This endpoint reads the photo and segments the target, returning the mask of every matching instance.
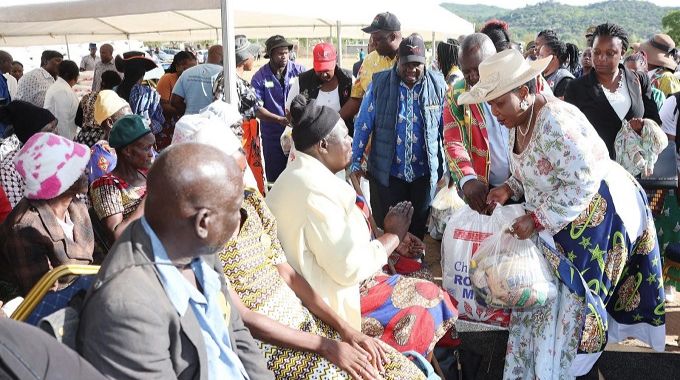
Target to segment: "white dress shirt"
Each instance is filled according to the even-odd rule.
[[[77,132],[77,126],[75,123],[75,119],[79,102],[78,98],[70,85],[62,78],[58,77],[55,83],[50,86],[46,93],[45,97],[44,108],[50,111],[58,120],[56,134],[69,139],[73,139]]]

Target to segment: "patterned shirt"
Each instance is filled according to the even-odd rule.
[[[0,164],[0,186],[2,186],[13,208],[17,205],[24,195],[25,186],[25,182],[23,178],[15,168],[14,160],[20,149],[18,146],[16,149],[8,153]]]
[[[98,92],[90,92],[81,98],[80,107],[82,110],[82,122],[81,129],[74,139],[74,141],[91,147],[104,137],[104,130],[97,125],[94,119],[94,105],[98,96]]]
[[[245,119],[254,119],[257,111],[262,105],[262,103],[258,98],[253,86],[246,80],[236,75],[236,86],[238,99],[238,105],[239,111],[244,118]],[[224,90],[224,79],[223,72],[221,72],[216,79],[215,85],[213,90],[214,100],[221,100],[225,101]]]
[[[0,141],[0,162],[2,162],[7,155],[12,152],[20,149],[21,144],[18,138],[14,133],[12,135]]]
[[[101,177],[92,183],[90,190],[90,196],[94,210],[101,221],[111,215],[122,214],[124,219],[128,218],[136,209],[141,202],[146,193],[146,184],[135,187],[129,185],[121,178],[110,173]]]
[[[149,122],[150,122],[150,128],[155,135],[162,131],[165,119],[160,101],[161,99],[157,91],[147,86],[139,84],[135,84],[130,91],[129,102],[131,109],[133,113],[141,116]]]
[[[29,72],[20,78],[18,85],[17,96],[17,100],[21,100],[26,101],[38,107],[44,107],[45,96],[47,91],[52,84],[55,83],[55,78],[48,72],[44,68],[40,67]]]
[[[396,129],[396,149],[391,169],[390,175],[410,183],[429,173],[429,169],[425,141],[424,123],[420,98],[423,86],[421,81],[409,89],[402,81],[399,88],[400,93]],[[369,85],[368,91],[365,93],[355,125],[354,140],[353,145],[352,172],[359,170],[364,150],[373,131],[375,124],[375,111],[372,85]]]

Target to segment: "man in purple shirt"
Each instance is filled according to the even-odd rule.
[[[302,66],[291,61],[288,56],[293,47],[283,36],[275,35],[266,40],[266,53],[265,57],[270,59],[268,63],[260,68],[254,75],[251,82],[259,99],[264,103],[257,115],[261,120],[261,130],[263,150],[265,162],[266,177],[269,182],[274,182],[286,166],[287,158],[282,149],[280,142],[280,138],[285,128],[288,124],[288,120],[285,116],[285,107],[287,96],[291,86],[306,69]]]

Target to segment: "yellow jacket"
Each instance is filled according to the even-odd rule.
[[[349,184],[339,179],[320,162],[311,156],[298,152],[295,160],[291,162],[280,176],[265,200],[278,222],[278,236],[290,265],[309,282],[311,286],[328,305],[357,330],[361,330],[361,316],[359,284],[378,271],[387,261],[387,254],[382,244],[376,240],[371,241],[369,229],[361,211],[356,205],[356,193]]]

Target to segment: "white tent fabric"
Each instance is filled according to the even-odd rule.
[[[54,3],[3,7],[0,3],[0,45],[7,46],[43,45],[129,39],[148,41],[169,40],[176,41],[220,39],[221,33],[220,0],[64,0]],[[391,11],[401,20],[403,33],[419,32],[428,40],[433,32],[438,39],[472,33],[474,25],[433,3],[422,1],[416,6],[403,1],[383,1],[345,0],[338,6],[322,6],[312,1],[250,0],[229,0],[234,10],[235,30],[252,38],[266,38],[273,34],[280,34],[290,37],[324,38],[337,35],[337,26],[341,25],[342,38],[367,38],[360,28],[370,23],[374,15],[383,11]]]

